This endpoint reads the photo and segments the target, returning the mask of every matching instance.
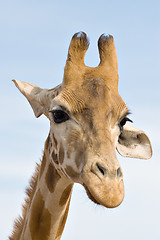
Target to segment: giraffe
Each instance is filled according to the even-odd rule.
[[[37,164],[35,173],[31,179],[30,186],[26,191],[27,195],[23,209],[22,215],[15,223],[14,230],[9,240],[58,240],[61,238],[67,217],[73,187],[74,183],[79,183],[83,185],[90,199],[94,202],[108,208],[113,208],[119,206],[123,200],[124,194],[123,174],[115,152],[116,149],[122,156],[134,158],[147,159],[151,158],[152,154],[151,144],[146,134],[141,130],[139,130],[127,124],[127,121],[132,122],[128,117],[129,112],[127,107],[118,92],[118,73],[117,58],[113,36],[102,34],[98,41],[98,45],[100,58],[100,62],[98,66],[94,68],[89,67],[84,64],[84,56],[89,46],[89,42],[87,36],[84,32],[78,32],[72,38],[69,48],[64,72],[63,83],[52,89],[43,89],[33,84],[16,80],[13,80],[16,86],[29,102],[37,118],[43,114],[50,120],[50,129],[49,134],[45,143],[43,157],[40,164]]]

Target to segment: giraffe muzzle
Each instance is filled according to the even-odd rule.
[[[91,165],[90,170],[88,166],[84,169],[83,176],[83,186],[84,186],[89,197],[92,201],[96,203],[104,206],[108,208],[113,208],[119,206],[123,200],[124,196],[124,191],[123,176],[120,166],[115,169],[110,170],[109,168],[100,162],[97,161]]]

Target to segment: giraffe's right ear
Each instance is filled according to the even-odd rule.
[[[37,86],[33,84],[16,80],[12,80],[15,84],[16,86],[25,97],[26,97],[30,104],[33,110],[35,115],[37,118],[43,114],[47,116],[48,118],[49,104],[49,97],[48,90],[46,89],[42,89]]]

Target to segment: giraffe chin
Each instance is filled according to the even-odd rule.
[[[111,179],[111,183],[106,185],[102,184],[102,183],[97,185],[83,184],[84,187],[89,198],[95,203],[99,205],[101,205],[108,208],[114,208],[119,206],[122,202],[124,198],[124,187],[123,180],[122,180],[118,183],[119,182],[115,180],[115,184],[113,183],[114,181],[112,180]]]

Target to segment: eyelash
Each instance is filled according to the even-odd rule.
[[[132,120],[127,117],[125,117],[120,121],[119,126],[121,133],[123,130],[123,128],[127,121],[132,122],[134,122]]]

